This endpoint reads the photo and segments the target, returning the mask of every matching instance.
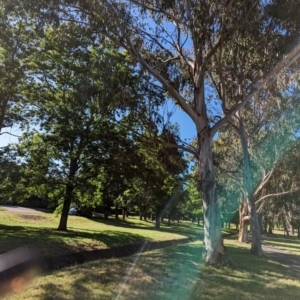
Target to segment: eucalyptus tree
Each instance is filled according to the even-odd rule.
[[[256,76],[245,92],[234,101],[220,95],[214,90],[211,96],[206,84],[210,79],[209,71],[213,63],[219,65],[220,72],[215,75],[221,84],[229,68],[223,58],[225,46],[234,42],[237,33],[243,32],[247,34],[249,28],[257,25],[257,20],[261,21],[259,31],[263,33],[265,20],[258,17],[265,14],[265,9],[269,4],[265,1],[229,1],[225,0],[177,1],[173,2],[145,0],[116,1],[112,0],[98,1],[90,0],[88,1],[60,1],[47,5],[48,1],[42,1],[37,5],[27,4],[38,11],[38,15],[57,22],[61,19],[73,22],[79,22],[91,27],[100,37],[105,36],[120,47],[127,50],[130,55],[139,63],[141,72],[147,72],[156,78],[157,82],[166,92],[191,118],[195,124],[198,142],[197,150],[188,149],[199,160],[201,184],[203,195],[205,226],[205,242],[206,261],[210,263],[220,263],[227,261],[226,253],[221,236],[220,212],[215,189],[216,185],[213,168],[212,147],[212,138],[219,129],[260,90],[272,79],[277,76],[278,71],[290,64],[297,56],[299,45],[286,56],[278,66],[274,68],[277,61],[272,61],[261,76]],[[270,30],[276,31],[278,44],[282,44],[285,32],[274,25]],[[250,36],[247,47],[251,48],[257,46],[257,38]],[[265,55],[276,55],[271,51]],[[278,62],[283,58],[279,54]],[[257,69],[257,75],[262,74]],[[217,101],[217,106],[211,104]]]
[[[296,86],[292,90],[289,86],[282,88],[281,93],[269,93],[253,106],[249,104],[244,108],[244,114],[251,115],[244,124],[247,137],[247,146],[249,153],[249,164],[251,168],[250,176],[253,183],[253,195],[255,204],[259,211],[260,221],[263,214],[261,207],[265,201],[286,195],[292,192],[289,188],[277,193],[267,188],[269,180],[272,180],[274,172],[280,169],[279,164],[282,158],[288,153],[293,144],[297,142],[297,133],[299,130],[299,99]],[[247,228],[251,217],[248,210],[247,198],[247,191],[244,184],[244,178],[243,174],[244,170],[241,154],[241,146],[237,140],[241,138],[238,132],[238,128],[234,129],[236,125],[232,124],[224,127],[218,138],[214,143],[215,165],[217,169],[219,181],[224,187],[225,194],[229,192],[231,185],[240,193],[233,198],[239,199],[240,205],[240,218],[239,241],[247,241]],[[227,140],[226,136],[231,136],[231,140]]]

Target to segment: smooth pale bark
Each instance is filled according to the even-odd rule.
[[[251,219],[252,238],[251,247],[251,253],[262,257],[261,236],[259,224],[257,213],[255,205],[255,200],[254,196],[253,185],[251,175],[250,160],[247,141],[246,134],[245,130],[242,116],[240,115],[239,129],[239,133],[242,146],[243,157],[244,177],[245,185],[247,193],[248,198],[247,200],[249,212]]]
[[[285,234],[286,232],[287,236],[289,236],[289,232],[286,222],[285,218],[283,215],[282,219],[284,231]]]
[[[194,90],[194,97],[195,109],[197,117],[194,121],[196,125],[198,147],[200,151],[198,158],[198,163],[200,176],[200,180],[198,186],[202,193],[204,216],[204,239],[203,258],[206,263],[211,264],[224,264],[228,263],[228,255],[223,242],[221,231],[221,221],[219,205],[217,198],[215,174],[213,168],[213,163],[212,142],[213,134],[208,121],[207,110],[205,100],[205,95],[204,91],[205,87],[204,80],[200,75],[203,71],[201,68],[201,60],[199,56],[195,61],[194,76],[195,87]]]
[[[223,264],[228,262],[227,252],[224,246],[221,231],[221,222],[219,206],[217,199],[215,177],[213,169],[211,137],[211,130],[206,126],[198,136],[198,141],[201,152],[199,161],[201,180],[200,184],[203,196],[204,218],[204,249],[203,254],[205,262],[211,264]]]
[[[58,229],[56,230],[62,231],[66,231],[67,229],[67,225],[68,215],[73,195],[74,188],[72,184],[72,182],[76,173],[77,169],[77,159],[73,158],[70,161],[69,173],[68,177],[69,181],[66,186],[65,195],[62,212]]]
[[[263,232],[263,224],[262,215],[260,214],[258,214],[258,218],[260,230],[261,235]]]
[[[248,242],[248,226],[250,217],[249,216],[248,210],[248,206],[247,202],[245,202],[240,205],[239,214],[239,232],[238,241],[241,242]]]
[[[267,230],[268,224],[267,219],[268,218],[264,217],[264,233],[267,234]]]

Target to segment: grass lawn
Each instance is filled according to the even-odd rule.
[[[159,241],[184,238],[187,237],[201,237],[204,229],[190,222],[181,222],[179,227],[174,224],[170,227],[163,225],[161,230],[154,230],[154,223],[150,221],[141,221],[133,216],[125,221],[121,220],[117,221],[113,219],[106,220],[102,218],[93,218],[89,219],[75,216],[69,216],[68,223],[68,232],[59,232],[55,230],[59,222],[59,218],[52,214],[40,212],[41,213],[17,213],[5,211],[0,211],[0,232],[1,238],[0,249],[0,253],[6,252],[19,246],[28,245],[32,246],[38,250],[42,255],[48,255],[62,254],[70,252],[76,252],[84,250],[90,250],[137,243],[148,241]]]
[[[24,291],[17,295],[5,299],[33,300],[38,299],[48,300],[53,299],[59,300],[78,299],[159,299],[165,300],[184,299],[194,300],[205,299],[298,299],[300,292],[300,279],[293,276],[280,264],[266,257],[256,257],[249,254],[249,245],[238,243],[232,240],[226,240],[226,244],[233,266],[219,268],[203,265],[200,259],[202,250],[200,242],[171,247],[129,257],[118,259],[101,260],[72,267],[36,278]]]

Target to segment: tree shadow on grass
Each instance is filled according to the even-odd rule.
[[[140,243],[147,241],[151,241],[152,240],[135,233],[107,230],[99,232],[95,231],[71,231],[63,232],[47,228],[41,228],[17,226],[7,226],[0,223],[0,233],[1,237],[0,252],[2,253],[14,249],[14,248],[27,245],[36,248],[43,256],[47,256],[99,249]]]
[[[137,224],[129,218],[125,220],[121,219],[116,220],[111,218],[107,219],[100,217],[95,218],[90,218],[91,221],[97,222],[111,226],[118,227],[128,228],[133,229],[139,229],[157,231],[176,234],[179,234],[185,237],[189,238],[202,239],[203,237],[203,228],[195,225],[194,228],[189,224],[182,223],[181,222],[179,226],[177,225],[168,226],[162,223],[161,226],[158,230],[154,228],[155,223],[151,221],[142,221],[146,225]]]
[[[300,292],[300,286],[296,284],[296,280],[290,280],[287,286],[283,280],[296,278],[287,274],[281,265],[269,259],[250,255],[247,249],[229,246],[228,251],[233,263],[232,266],[222,267],[205,266],[200,258],[202,249],[199,243],[172,247],[120,259],[112,259],[92,262],[53,274],[57,277],[68,278],[70,283],[68,299],[128,299],[132,300],[143,299],[161,299],[165,300],[182,299],[196,300],[203,299],[296,299]],[[45,300],[56,299],[66,300],[63,295],[51,298],[51,294],[55,289],[54,285],[45,286],[44,294],[50,296],[40,298]]]

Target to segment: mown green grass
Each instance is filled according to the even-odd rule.
[[[300,292],[300,279],[292,275],[280,264],[266,257],[257,257],[249,254],[249,245],[240,244],[232,240],[227,240],[226,245],[232,262],[232,266],[222,267],[205,266],[201,260],[201,242],[167,248],[120,259],[101,260],[72,267],[36,278],[24,291],[19,294],[4,299],[29,300],[41,299],[46,300],[54,299],[58,300],[77,299],[127,299],[131,300],[144,299],[161,299],[165,300],[186,299],[194,300],[205,299],[298,299]]]
[[[53,255],[86,250],[91,250],[138,243],[149,241],[160,241],[192,237],[196,238],[202,236],[203,232],[203,228],[189,222],[181,222],[179,227],[174,224],[169,227],[163,224],[160,230],[154,230],[154,223],[150,221],[141,221],[135,217],[117,221],[113,219],[95,218],[86,218],[74,216],[68,216],[68,232],[60,232],[56,230],[60,219],[53,214],[41,213],[14,213],[6,211],[0,211],[0,232],[1,238],[0,249],[0,253],[8,251],[17,247],[26,245],[31,246],[38,250],[43,255]]]

